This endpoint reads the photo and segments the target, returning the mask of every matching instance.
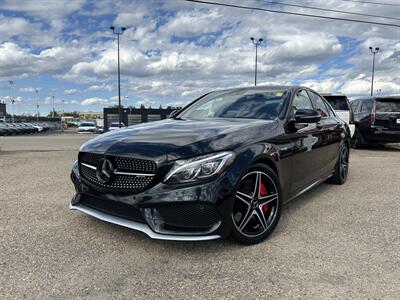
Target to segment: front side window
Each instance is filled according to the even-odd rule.
[[[251,90],[242,89],[238,90],[218,92],[212,93],[197,101],[191,105],[176,117],[184,119],[199,119],[222,118],[236,118],[259,119],[273,120],[279,116],[284,106],[285,99],[287,99],[288,91],[276,89],[261,90]]]
[[[299,109],[314,109],[312,105],[311,101],[306,91],[304,90],[302,90],[298,92],[294,95],[292,106],[292,110],[294,113]]]
[[[315,110],[319,112],[321,116],[321,117],[325,117],[329,116],[329,112],[327,107],[325,104],[324,100],[318,95],[312,92],[310,92],[314,106],[315,106]]]

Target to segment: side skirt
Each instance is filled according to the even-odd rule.
[[[334,174],[332,173],[327,176],[325,176],[315,182],[310,185],[293,196],[291,197],[286,201],[284,202],[286,203],[296,198],[313,188],[324,182],[328,179]]]

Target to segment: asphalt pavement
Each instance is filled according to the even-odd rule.
[[[159,298],[196,299],[222,298],[235,299],[327,299],[334,298],[357,299],[400,299],[400,145],[351,152],[348,182],[341,186],[323,184],[285,205],[280,222],[271,237],[264,242],[253,246],[242,246],[228,239],[203,242],[180,242],[152,240],[142,233],[100,221],[67,208],[68,204],[75,192],[69,178],[71,166],[81,144],[93,136],[68,134],[54,136],[0,137],[0,299],[112,299],[124,298],[137,299],[155,299]]]

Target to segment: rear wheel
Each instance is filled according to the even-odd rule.
[[[338,160],[336,164],[334,173],[331,178],[329,178],[328,182],[331,183],[336,184],[340,184],[338,185],[345,183],[347,178],[349,165],[349,149],[348,147],[345,143],[341,148]]]
[[[355,131],[355,132],[352,138],[351,139],[351,147],[355,149],[359,149],[364,147],[365,146],[365,142],[364,138],[361,133],[359,129],[356,126]]]
[[[279,182],[275,172],[270,168],[262,164],[256,164],[246,172],[246,173],[241,179],[236,192],[231,216],[232,226],[232,230],[231,234],[233,238],[242,243],[249,244],[254,244],[263,241],[273,231],[279,220],[281,211],[281,204]]]

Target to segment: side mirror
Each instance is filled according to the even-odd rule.
[[[177,110],[174,110],[169,114],[168,118],[173,118],[176,114],[178,111]]]
[[[317,123],[321,120],[321,116],[320,113],[314,110],[310,109],[300,109],[296,111],[295,116],[295,123]]]

